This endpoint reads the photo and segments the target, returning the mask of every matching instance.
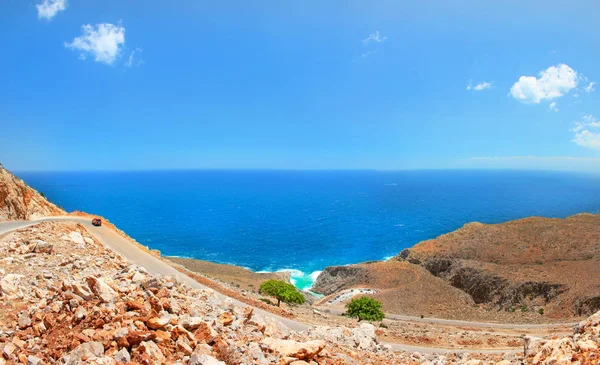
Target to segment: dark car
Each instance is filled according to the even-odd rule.
[[[100,218],[96,218],[92,219],[92,225],[97,226],[101,226],[102,224],[102,222]]]

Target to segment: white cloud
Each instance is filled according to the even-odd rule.
[[[595,86],[596,82],[590,82],[588,86],[584,88],[585,91],[589,93],[593,91],[595,91]]]
[[[577,87],[579,80],[578,73],[566,64],[560,64],[556,66],[552,66],[547,69],[540,72],[538,79],[534,76],[521,76],[517,82],[510,88],[510,93],[515,99],[524,103],[539,103],[543,100],[551,100],[560,97]]]
[[[600,121],[593,116],[588,114],[584,116],[582,122],[575,122],[575,126],[570,130],[575,133],[574,138],[571,140],[578,145],[583,147],[600,150]]]
[[[45,0],[41,3],[36,5],[37,10],[39,19],[43,19],[50,20],[58,13],[65,10],[68,4],[66,0]]]
[[[88,54],[94,56],[95,61],[111,65],[120,54],[125,41],[125,28],[108,23],[102,23],[94,26],[88,24],[82,26],[82,35],[76,38],[70,43],[65,43],[65,47],[79,50],[81,51],[80,58],[85,59]]]
[[[374,33],[372,33],[366,38],[362,41],[364,45],[368,45],[371,42],[381,43],[388,39],[387,38],[386,36],[381,36],[379,31],[378,30]]]
[[[372,51],[368,51],[364,53],[362,53],[360,57],[363,58],[365,58],[373,54],[377,53],[378,49]]]
[[[141,48],[137,48],[131,52],[126,62],[125,63],[125,67],[130,68],[135,67],[139,67],[142,63],[143,65],[143,60],[139,59],[139,53],[142,53],[143,50]]]
[[[477,84],[474,86],[472,85],[472,81],[470,81],[466,88],[467,91],[471,90],[480,91],[487,89],[489,89],[492,85],[492,83],[490,82],[484,82],[486,81]]]
[[[557,106],[556,102],[552,102],[549,106],[549,109],[552,111],[557,112],[560,110],[557,107]]]

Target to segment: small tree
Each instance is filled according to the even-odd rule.
[[[384,313],[381,309],[382,307],[381,303],[374,299],[369,297],[364,296],[359,298],[351,300],[346,306],[347,310],[345,314],[350,317],[358,318],[359,321],[363,320],[374,321],[381,321],[385,317]]]
[[[291,284],[278,280],[268,280],[263,283],[260,287],[260,291],[265,294],[276,298],[278,301],[277,305],[280,306],[281,301],[292,303],[303,304],[305,300],[304,296]]]

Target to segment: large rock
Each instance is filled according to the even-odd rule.
[[[131,359],[130,355],[126,348],[123,348],[117,352],[114,356],[115,361],[119,361],[125,363],[129,362]]]
[[[385,349],[379,342],[375,333],[375,327],[368,323],[362,323],[357,328],[316,326],[310,329],[309,334],[310,338],[320,339],[340,345],[373,352],[377,352]]]
[[[102,279],[91,276],[86,278],[87,283],[90,288],[93,292],[96,295],[104,302],[113,302],[118,295],[117,292],[112,289],[109,285],[105,283]]]
[[[88,359],[92,357],[100,357],[104,355],[104,347],[102,343],[98,342],[88,342],[80,345],[74,350],[67,355],[61,358],[62,363],[66,365],[78,365],[83,364],[82,358]]]
[[[21,296],[20,283],[21,279],[25,277],[23,275],[13,274],[9,274],[5,276],[0,280],[0,289],[2,294],[10,296]]]
[[[70,239],[73,243],[80,244],[84,244],[85,242],[83,237],[80,232],[74,231],[68,235]]]
[[[209,355],[203,354],[192,354],[190,358],[189,365],[226,365],[226,363],[222,361],[220,361],[213,357]]]
[[[45,241],[39,240],[35,240],[31,242],[35,243],[34,244],[33,252],[38,253],[46,253],[51,254],[54,250],[54,245]]]
[[[324,341],[316,340],[305,342],[298,342],[291,340],[287,340],[275,339],[270,337],[266,337],[260,342],[274,352],[278,353],[283,357],[289,357],[304,360],[306,359],[311,360],[325,348],[326,344]]]
[[[142,341],[136,351],[142,356],[148,356],[149,364],[158,365],[164,363],[166,359],[158,346],[152,341]]]

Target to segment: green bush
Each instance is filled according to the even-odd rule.
[[[278,280],[268,280],[263,283],[260,287],[260,292],[266,295],[268,295],[276,298],[278,301],[277,305],[280,306],[281,301],[288,303],[304,304],[305,300],[304,296],[291,284]]]
[[[361,297],[357,299],[352,299],[346,306],[347,309],[346,314],[349,317],[358,318],[360,322],[360,320],[376,321],[381,321],[385,317],[384,313],[381,309],[381,303],[374,299],[369,297]]]
[[[544,314],[544,309],[542,308],[541,307],[538,311],[539,314],[542,315]]]
[[[526,305],[522,305],[521,307],[521,311],[524,312],[528,311],[527,310],[527,306]]]

